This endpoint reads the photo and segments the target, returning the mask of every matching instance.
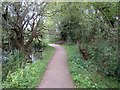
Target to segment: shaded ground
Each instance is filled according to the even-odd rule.
[[[53,44],[48,44],[51,46],[55,48],[55,53],[50,62],[45,73],[45,75],[44,75],[42,80],[39,86],[37,87],[40,88],[73,88],[74,84],[73,86],[73,82],[72,80],[68,69],[67,64],[66,52],[64,48],[59,45]]]

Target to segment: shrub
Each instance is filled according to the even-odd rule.
[[[118,83],[116,79],[111,77],[104,77],[103,74],[96,72],[97,68],[99,67],[98,64],[100,63],[95,63],[99,61],[96,61],[92,60],[94,59],[90,59],[86,61],[84,60],[81,54],[80,55],[78,49],[76,45],[72,45],[74,46],[64,46],[66,49],[68,53],[68,63],[69,69],[73,79],[76,88],[91,88],[91,90],[93,90],[94,87],[95,89],[96,90],[96,89],[99,90],[101,88],[118,88]]]
[[[15,72],[18,68],[22,68],[24,65],[24,56],[22,52],[15,50],[14,52],[10,52],[7,56],[6,59],[7,57],[6,61],[2,63],[2,79],[5,80],[8,73]]]
[[[3,85],[2,83],[3,88],[20,88],[20,90],[23,88],[23,89],[28,88],[33,88],[37,87],[37,86],[42,78],[43,74],[50,59],[54,52],[54,49],[52,47],[48,46],[46,47],[45,48],[43,52],[43,58],[42,60],[38,59],[38,60],[31,64],[26,64],[25,68],[19,68],[14,72],[11,73],[9,72],[5,81],[3,81]]]

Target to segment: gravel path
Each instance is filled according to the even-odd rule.
[[[51,46],[55,48],[55,52],[48,66],[46,71],[40,84],[38,87],[39,88],[72,88],[74,87],[73,82],[70,75],[67,65],[67,57],[65,49],[61,46],[60,45],[52,44],[48,44]]]

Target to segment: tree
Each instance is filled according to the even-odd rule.
[[[45,12],[44,10],[47,4],[46,2],[39,2],[41,3],[33,2],[26,2],[22,1],[24,2],[3,2],[2,5],[2,24],[3,28],[2,29],[3,33],[2,38],[2,47],[3,51],[2,52],[3,58],[2,62],[3,62],[2,66],[3,74],[3,81],[7,76],[8,72],[13,72],[19,68],[24,68],[27,62],[32,62],[33,58],[29,56],[35,55],[34,54],[36,53],[32,53],[39,50],[41,53],[42,45],[41,41],[40,41],[42,37],[42,33],[41,32],[43,27],[44,13]],[[34,42],[35,44],[38,39],[37,45],[34,45]]]
[[[117,47],[118,49],[117,42],[117,24],[115,24],[117,21],[117,16],[118,18],[116,11],[117,13],[117,3],[72,3],[68,2],[70,3],[65,3],[61,5],[61,11],[59,14],[59,15],[61,18],[59,27],[61,31],[61,39],[62,39],[69,42],[75,43],[77,42],[79,49],[80,52],[85,60],[92,60],[93,64],[96,64],[97,68],[97,70],[105,74],[106,75],[116,76],[118,74],[115,74],[117,67],[118,69],[117,62],[118,64],[117,53]],[[116,71],[119,72],[119,70]]]
[[[43,19],[43,17],[44,9],[47,3],[43,2],[39,3],[33,2],[34,3],[30,2],[32,3],[24,2],[16,2],[12,3],[3,3],[3,9],[5,9],[5,11],[3,10],[4,11],[2,17],[3,15],[3,25],[7,26],[6,30],[7,29],[10,33],[10,37],[9,37],[11,44],[10,42],[11,47],[15,46],[15,48],[21,50],[26,51],[28,49],[32,42],[34,38],[36,38],[40,35],[39,32],[40,30],[38,29],[40,21],[41,23]],[[29,38],[28,36],[27,39],[25,34],[28,34]]]

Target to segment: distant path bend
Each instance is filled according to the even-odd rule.
[[[39,86],[37,87],[40,88],[72,88],[74,87],[73,82],[70,75],[67,65],[67,55],[65,50],[62,46],[54,44],[49,44],[49,46],[51,46],[55,48],[55,52],[48,66],[44,76],[43,77],[43,78]]]

